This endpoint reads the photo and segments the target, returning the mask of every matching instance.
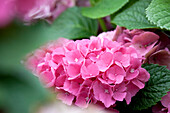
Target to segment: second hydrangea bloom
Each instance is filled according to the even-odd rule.
[[[117,39],[117,31],[113,31],[100,34],[97,38],[93,36],[89,39],[78,40],[74,41],[61,38],[56,41],[51,42],[42,47],[29,56],[26,62],[26,66],[41,80],[46,87],[55,87],[57,94],[58,99],[60,99],[65,103],[69,105],[73,103],[78,106],[83,108],[87,107],[89,103],[95,103],[102,102],[106,108],[107,108],[115,104],[116,101],[122,101],[125,99],[128,105],[131,101],[131,98],[141,89],[145,87],[145,82],[147,82],[150,77],[149,73],[145,69],[141,67],[144,57],[144,53],[140,54],[133,44],[125,44],[121,42],[113,41],[111,40]],[[151,35],[158,37],[153,33],[147,32]],[[149,52],[150,47],[145,50]]]

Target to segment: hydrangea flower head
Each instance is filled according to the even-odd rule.
[[[116,31],[103,33],[96,37],[93,36],[89,39],[77,40],[75,41],[62,38],[55,41],[49,43],[37,50],[31,55],[29,55],[25,63],[28,68],[41,80],[46,87],[55,87],[57,94],[58,99],[60,99],[65,103],[69,105],[74,104],[80,107],[86,108],[89,103],[96,103],[101,102],[107,108],[115,104],[116,101],[122,101],[125,99],[128,105],[131,101],[131,98],[136,95],[137,92],[145,86],[145,82],[147,82],[150,77],[149,73],[145,69],[141,67],[144,56],[138,52],[135,46],[128,46],[121,42],[111,40],[117,35]]]

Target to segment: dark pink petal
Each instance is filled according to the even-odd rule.
[[[166,113],[166,111],[164,111],[162,105],[161,105],[158,103],[152,107],[152,112],[155,113]]]
[[[151,63],[162,65],[168,66],[167,67],[170,71],[170,51],[168,50],[160,50],[154,53],[150,56],[149,61]]]
[[[137,44],[141,44],[143,46],[150,44],[158,40],[159,38],[159,36],[152,32],[145,32],[143,33],[139,34],[141,35],[135,35],[133,38],[132,43]]]
[[[57,88],[63,87],[64,83],[66,80],[66,75],[60,75],[60,76],[56,78],[55,85]]]
[[[147,53],[148,52],[151,50],[156,43],[159,38],[159,36],[154,33],[150,32],[145,32],[139,35],[135,35],[133,38],[132,43],[133,45],[139,53],[143,56],[145,56]]]
[[[168,108],[170,110],[168,107],[169,107],[170,103],[170,91],[166,94],[168,95],[166,95],[162,98],[161,102],[163,106]]]

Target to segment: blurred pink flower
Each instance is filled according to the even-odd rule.
[[[2,27],[8,24],[9,22],[10,24],[10,22],[13,18],[15,14],[14,10],[11,10],[14,8],[14,4],[13,1],[15,0],[0,0],[0,27]]]
[[[128,105],[130,103],[131,99],[140,89],[144,88],[145,82],[147,82],[150,77],[149,73],[145,69],[141,67],[142,63],[143,55],[140,54],[134,46],[127,46],[120,42],[112,41],[110,37],[114,37],[114,33],[107,32],[110,34],[108,36],[106,31],[105,35],[101,34],[96,37],[92,36],[90,39],[76,40],[76,41],[64,39],[58,39],[57,41],[51,42],[42,47],[34,52],[33,54],[28,56],[25,64],[42,82],[46,87],[55,87],[57,92],[59,92],[57,97],[70,106],[73,102],[74,104],[80,107],[86,108],[89,103],[93,103],[102,102],[105,107],[108,108],[113,105],[114,105],[116,101],[122,101],[125,99]]]
[[[16,17],[22,20],[27,23],[29,23],[35,20],[40,19],[45,19],[49,22],[51,22],[55,19],[64,11],[68,8],[74,6],[75,4],[75,0],[0,0],[0,26],[4,26],[8,24],[14,17]]]

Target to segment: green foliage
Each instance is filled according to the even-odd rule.
[[[102,0],[89,0],[91,5],[93,6],[98,2]]]
[[[156,64],[144,64],[143,67],[144,68],[150,73],[150,78],[148,82],[147,82],[145,87],[137,93],[135,97],[133,97],[131,102],[129,106],[133,109],[135,110],[139,110],[146,109],[154,105],[159,101],[160,101],[162,97],[166,95],[170,88],[170,70],[169,70],[164,66],[160,66]]]
[[[98,18],[104,17],[114,13],[120,9],[122,7],[129,1],[127,0],[118,0],[120,1],[114,0],[101,0],[95,4],[93,5],[95,6],[90,7],[82,8],[82,14],[87,17],[95,19]],[[95,0],[91,0],[93,1]]]
[[[97,35],[98,25],[97,21],[92,19],[87,18],[81,15],[80,9],[76,7],[72,7],[74,8],[70,8],[60,15],[55,21],[52,25],[52,29],[51,27],[50,32],[55,32],[53,33],[57,36],[55,37],[62,37],[74,39],[79,38],[85,38],[89,37],[93,35]]]
[[[30,113],[30,111],[34,111],[36,107],[46,101],[49,101],[51,97],[48,97],[49,94],[42,88],[35,83],[37,82],[38,84],[38,81],[31,79],[33,76],[28,77],[29,80],[32,80],[32,82],[28,82],[28,80],[22,78],[26,78],[21,76],[26,76],[25,75],[20,75],[20,76],[20,78],[18,74],[23,74],[22,73],[14,72],[4,73],[3,74],[1,70],[0,79],[0,108],[3,108],[3,111],[6,113]]]
[[[146,10],[146,12],[148,19],[159,27],[163,29],[165,29],[170,30],[170,0],[152,0],[151,4],[149,6]]]
[[[13,24],[4,29],[0,29],[0,54],[1,52],[0,59],[0,68],[10,68],[14,69],[20,67],[22,67],[20,63],[22,62],[20,62],[25,56],[25,55],[37,48],[41,45],[49,41],[50,40],[56,40],[57,38],[55,35],[49,32],[48,33],[49,28],[46,24],[41,22],[41,23],[36,24],[31,26],[27,26],[15,24]]]
[[[111,21],[112,23],[120,26],[125,27],[129,29],[139,29],[152,28],[156,28],[156,26],[152,24],[148,21],[146,17],[145,10],[148,6],[150,4],[151,0],[130,0],[130,2],[118,12],[116,14],[112,15],[112,19]]]

